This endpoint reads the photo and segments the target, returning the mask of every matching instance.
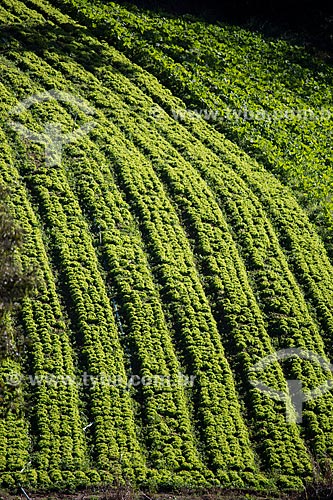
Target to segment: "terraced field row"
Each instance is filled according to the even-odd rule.
[[[260,35],[235,26],[207,24],[189,16],[186,20],[156,13],[122,6],[112,2],[95,2],[93,6],[84,0],[56,0],[57,5],[64,5],[83,22],[153,75],[177,96],[185,101],[187,112],[181,104],[165,109],[180,122],[187,116],[202,116],[215,127],[240,146],[295,190],[312,219],[318,223],[330,249],[330,234],[320,226],[332,226],[332,161],[331,152],[333,113],[332,94],[331,90],[333,79],[332,68],[313,54],[311,55],[300,46]]]
[[[6,405],[0,425],[0,474],[2,486],[13,486],[20,481],[33,487],[52,488],[117,482],[121,479],[159,489],[183,486],[263,487],[299,487],[312,473],[312,456],[320,461],[333,456],[332,397],[330,392],[305,404],[302,425],[286,421],[286,405],[255,389],[250,382],[254,363],[277,350],[291,348],[308,350],[325,357],[332,355],[332,268],[323,244],[290,192],[262,167],[224,137],[203,119],[175,121],[170,110],[185,105],[154,78],[105,41],[99,41],[85,28],[49,4],[38,0],[4,0],[0,9],[0,20],[4,31],[1,56],[1,182],[11,189],[11,211],[27,233],[22,265],[38,269],[35,296],[25,299],[19,321],[29,342],[24,358],[2,360],[0,376],[4,382],[12,371],[19,374],[23,382],[15,389],[4,383],[4,401],[16,402],[16,408]],[[296,358],[282,367],[277,362],[259,376],[272,390],[286,391],[286,379],[299,379],[306,391],[318,386],[328,378],[319,365]],[[10,125],[13,117],[25,127],[38,133],[53,132],[47,147],[22,135],[22,127]],[[81,126],[85,133],[63,146],[61,159],[54,144],[64,133],[70,134]],[[68,380],[76,383],[50,383],[48,375]],[[23,101],[32,94],[40,99]],[[32,375],[43,382],[33,384]]]

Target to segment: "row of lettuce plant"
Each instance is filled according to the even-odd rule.
[[[331,224],[332,199],[331,194],[332,182],[331,161],[328,147],[331,135],[332,103],[329,89],[332,82],[332,74],[329,67],[299,47],[294,47],[282,41],[266,40],[258,34],[234,27],[209,25],[203,22],[158,16],[145,11],[132,10],[111,2],[91,5],[84,0],[61,0],[54,3],[69,7],[74,16],[95,30],[136,62],[155,76],[190,106],[202,109],[211,117],[217,112],[219,119],[213,119],[214,126],[244,148],[299,191],[299,196],[321,224],[323,217]],[[179,109],[179,118],[185,113]],[[301,81],[302,85],[295,86],[297,81]],[[252,114],[260,117],[251,119]],[[271,118],[275,112],[277,119]]]
[[[259,190],[258,196],[265,205],[266,211],[272,213],[271,218],[278,235],[281,244],[286,250],[289,262],[303,288],[307,298],[314,303],[322,327],[331,336],[333,322],[331,311],[332,283],[327,268],[330,264],[322,245],[314,230],[308,222],[304,213],[292,198],[287,190],[271,177],[272,181],[268,183],[254,180],[253,189]],[[245,181],[252,182],[248,176],[252,174],[259,178],[266,177],[266,171],[255,162],[249,159],[234,145],[218,134],[212,132],[212,127],[207,124],[203,124],[202,120],[192,119],[183,113],[182,124],[203,143],[213,150],[229,164],[241,172]],[[157,80],[137,66],[132,64],[123,56],[115,54],[110,60],[114,69],[120,68],[124,70],[127,77],[154,99],[154,104],[151,111],[151,116],[163,119],[164,115],[159,105],[174,118],[173,110],[185,110],[184,104],[178,99],[174,98],[161,86]],[[128,11],[118,5],[114,7],[114,12],[119,17],[119,8],[124,16]],[[309,243],[314,238],[316,242],[314,248],[318,250],[318,256],[311,253],[313,245]],[[299,229],[291,230],[289,220],[299,225]],[[89,5],[79,11],[84,13],[85,17],[89,15]],[[99,8],[94,10],[94,19],[97,19],[100,14]],[[316,279],[317,274],[326,276],[324,281]],[[278,196],[281,200],[277,208],[274,200]],[[330,342],[328,337],[327,342],[327,348],[330,352]],[[297,210],[298,218],[293,216],[293,210]],[[281,195],[274,194],[277,188]],[[326,183],[325,191],[330,186]],[[121,32],[124,36],[124,25]],[[153,65],[147,69],[153,70]],[[304,225],[308,228],[304,232]],[[240,158],[246,160],[239,162]],[[323,91],[324,96],[328,93]],[[262,189],[266,192],[261,194]],[[110,16],[114,15],[110,12]]]
[[[47,473],[50,469],[55,470],[61,468],[70,476],[70,471],[87,469],[86,450],[81,417],[79,413],[79,401],[77,388],[74,384],[48,383],[47,375],[51,373],[56,377],[68,377],[74,381],[74,362],[68,329],[63,317],[62,309],[55,288],[54,276],[49,266],[41,233],[40,225],[29,202],[26,191],[16,167],[16,156],[6,141],[2,131],[3,148],[1,178],[10,187],[12,210],[25,232],[25,252],[22,258],[22,265],[29,269],[32,265],[37,271],[38,288],[34,297],[25,299],[22,309],[22,319],[30,361],[16,369],[25,392],[29,394],[30,409],[22,402],[22,406],[30,418],[29,430],[34,443],[18,449],[29,454],[24,463],[17,459],[19,454],[8,448],[7,452],[15,463],[16,479],[19,470],[25,471],[29,481],[37,483],[36,469],[39,470],[38,483],[46,485],[50,480]],[[7,104],[15,101],[2,87],[2,95],[6,96]],[[87,478],[83,472],[75,478],[86,485]],[[17,433],[17,439],[25,435],[22,431]]]
[[[145,138],[149,136],[149,132],[151,135],[151,131],[148,132],[143,126],[139,127],[135,127],[135,124],[131,124],[129,117],[125,115],[126,119],[123,124],[118,122],[119,127],[121,127],[128,137],[131,137],[131,141],[136,140],[138,145],[144,150],[146,155],[148,154],[154,157],[154,161],[158,164],[158,168],[160,175],[165,158],[163,158],[163,162],[157,159],[161,158],[161,156],[156,148],[156,141],[155,144],[151,141],[152,145],[148,147]],[[200,224],[200,220],[196,220],[196,214],[186,206],[184,210],[184,204],[178,191],[177,195],[177,189],[179,190],[181,185],[181,190],[183,190],[183,185],[176,181],[167,170],[167,166],[166,165],[164,173],[164,179],[166,179],[170,188],[170,183],[175,190],[173,195],[176,202],[179,206],[184,215],[183,218],[187,222],[188,226],[192,225],[195,229],[194,234],[198,233],[202,239],[205,243],[205,251],[209,246],[209,241],[204,236],[205,232],[202,227]],[[118,178],[120,178],[120,182],[124,185],[126,189],[123,189],[130,194],[130,196],[133,196],[132,186],[127,186],[126,179],[121,172],[117,172]],[[199,203],[199,198],[197,193],[193,190],[192,197],[197,196],[195,203],[192,204],[198,209],[201,205],[202,199]],[[136,199],[136,203],[139,208],[139,213],[145,213],[141,211],[144,210],[137,195],[135,193]],[[113,102],[112,100],[109,102],[115,106],[121,106],[125,107],[125,104],[120,101],[114,100]],[[186,193],[191,193],[190,186],[187,180],[186,185]],[[141,133],[144,139],[143,143],[139,141],[138,137],[138,133]],[[63,71],[66,67],[66,72],[70,68],[68,63],[63,65]],[[176,162],[178,167],[182,163],[180,158],[178,157]],[[132,147],[133,155],[131,155],[131,159],[133,157],[137,150],[133,149],[133,145]],[[196,177],[197,185],[200,185],[201,180]],[[78,68],[75,68],[75,73],[77,76],[79,72]],[[214,252],[210,250],[210,254],[215,256],[214,253],[216,250],[214,247]],[[211,238],[212,234],[206,230],[206,232]],[[108,136],[104,135],[105,139],[109,142]],[[110,155],[114,155],[114,148],[110,153]],[[222,217],[220,217],[219,224],[222,224]],[[222,264],[219,263],[218,269],[222,268]],[[126,144],[128,148],[130,148],[130,144],[127,142]],[[142,106],[142,100],[137,102]],[[202,244],[200,239],[197,244],[198,245]],[[221,241],[217,240],[219,245],[222,245]],[[159,135],[157,142],[161,140],[161,138]],[[149,231],[153,231],[151,227],[148,227]],[[183,184],[183,182],[185,177],[181,178]],[[174,150],[171,154],[175,155]],[[211,262],[211,258],[207,260]],[[118,157],[115,159],[119,161]],[[217,249],[221,247],[216,246]],[[99,104],[100,106],[102,99]],[[99,72],[100,77],[101,72]],[[147,164],[145,163],[145,164],[147,168]],[[87,77],[87,74],[84,75]],[[166,145],[163,146],[166,148]],[[188,167],[188,164],[185,166]],[[151,197],[151,194],[148,195]],[[211,201],[214,203],[214,200]],[[203,207],[200,209],[203,210]],[[197,230],[200,229],[200,232]],[[167,175],[169,177],[165,177]],[[155,181],[156,184],[156,178]]]
[[[146,139],[149,135],[149,133],[142,133],[142,131],[139,131],[139,132],[135,134],[133,130],[133,128],[130,132],[133,138],[137,137],[141,137],[140,136],[144,138],[143,140],[144,144],[142,146],[143,148],[146,147]],[[118,110],[122,108],[124,111],[124,105],[121,103],[114,102],[116,103],[112,103],[115,110]],[[120,81],[118,81],[112,85],[112,83],[110,79],[106,81],[109,88],[111,84],[112,89],[115,85],[115,88],[119,82]],[[132,87],[131,89],[131,96],[133,97],[135,93]],[[127,124],[131,122],[127,116],[125,122]],[[123,86],[126,87],[126,92],[128,89],[128,82]],[[142,99],[141,97],[140,104],[141,106],[142,104]],[[99,76],[101,76],[101,72],[99,69]],[[158,141],[159,145],[160,143],[160,138]],[[163,161],[165,165],[165,157]],[[136,122],[138,118],[139,117],[136,117]],[[116,117],[113,118],[116,119]]]
[[[199,289],[201,300],[197,300],[196,308],[203,309],[202,317],[195,318],[193,306],[192,307],[193,313],[190,313],[191,322],[180,309],[179,304],[177,304],[177,312],[181,313],[183,323],[183,330],[192,346],[187,352],[194,351],[194,332],[202,338],[203,346],[206,344],[205,351],[210,352],[214,351],[213,345],[217,342],[217,356],[213,363],[214,369],[216,373],[216,382],[215,386],[207,377],[202,369],[203,359],[200,363],[200,358],[203,358],[204,352],[196,346],[195,353],[192,354],[196,364],[196,369],[201,368],[200,378],[205,379],[205,383],[201,380],[199,396],[204,400],[203,405],[199,405],[199,411],[207,415],[203,421],[209,442],[210,461],[219,465],[221,475],[225,478],[225,472],[222,468],[222,463],[232,465],[234,462],[234,468],[241,469],[245,467],[245,462],[244,455],[248,458],[246,461],[246,467],[249,468],[249,459],[252,453],[246,436],[247,434],[239,414],[239,410],[237,398],[235,392],[232,396],[233,390],[233,383],[231,373],[225,361],[222,366],[223,354],[223,350],[219,340],[213,318],[209,319],[211,313],[200,286],[198,279],[194,270],[190,270],[190,264],[183,266],[186,275],[189,272],[191,280],[194,280],[194,287]],[[153,227],[149,224],[156,249],[160,252],[165,244],[165,242],[171,239],[163,234],[162,225],[159,223],[157,230],[153,232]],[[173,226],[177,222],[164,220],[170,229],[170,235],[176,243],[178,239],[177,236],[182,233],[181,227],[177,228],[177,233],[173,235],[174,231]],[[35,57],[24,55],[26,72],[30,61],[31,66],[30,71],[35,72],[37,66],[31,62]],[[234,449],[228,458],[222,460],[223,455],[227,455],[227,450],[225,446],[229,439]],[[214,336],[214,342],[211,349],[205,337],[211,335],[209,325],[211,324]],[[172,282],[172,292],[175,293],[177,289],[174,278],[170,274],[169,270],[166,277]],[[192,258],[186,242],[185,235],[182,238],[188,254],[187,258],[191,263]],[[212,409],[211,403],[208,403],[207,397],[213,398],[209,393],[215,393],[214,400],[216,399],[215,405]],[[182,282],[182,291],[185,297],[188,296],[190,301],[190,294]],[[176,266],[174,262],[164,268],[175,270]],[[168,244],[169,250],[173,253],[177,253],[170,243]],[[128,176],[123,179],[127,186],[131,180]],[[68,62],[63,64],[63,71],[70,66]],[[122,137],[118,132],[117,142],[121,141]],[[242,446],[243,452],[237,452],[238,446]],[[166,212],[173,214],[171,205]],[[230,429],[225,429],[226,420],[228,421]],[[146,208],[146,218],[151,218]],[[226,390],[228,391],[228,397],[223,396]],[[140,190],[144,185],[140,180]],[[78,77],[77,68],[75,68],[76,78]],[[19,56],[16,52],[14,57],[19,58]],[[115,147],[112,147],[112,152],[116,151]],[[156,213],[156,217],[160,217],[160,213]],[[219,445],[223,439],[223,446]],[[142,201],[140,204],[144,206],[142,197]],[[208,418],[209,413],[213,416]],[[209,430],[211,437],[207,434]],[[179,259],[183,260],[180,254]],[[136,186],[131,186],[135,190]],[[193,323],[193,329],[190,327]]]
[[[108,387],[99,378],[103,372],[113,377],[122,376],[125,380],[125,370],[112,310],[100,272],[91,239],[77,203],[67,183],[61,165],[50,170],[37,163],[41,152],[37,146],[33,155],[26,155],[25,148],[21,148],[20,163],[20,172],[34,200],[37,212],[42,217],[45,229],[49,228],[49,243],[52,255],[60,269],[60,275],[63,286],[72,304],[73,314],[77,322],[78,330],[86,372],[96,377],[94,386],[89,388],[89,395],[91,416],[94,422],[95,459],[99,470],[108,469],[117,475],[120,462],[125,473],[130,476],[143,475],[144,467],[136,436],[131,402],[127,392],[116,386]],[[13,86],[15,76],[7,70],[8,81],[17,92],[17,97],[24,94],[26,86],[21,84],[24,76],[17,71],[17,88]],[[60,106],[50,104],[49,112],[61,123],[62,112]],[[26,83],[32,91],[38,92],[41,88],[36,86],[25,77]],[[27,124],[34,123],[32,119],[28,119]],[[34,324],[31,317],[31,327]]]

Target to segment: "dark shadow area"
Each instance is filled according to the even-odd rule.
[[[307,48],[313,48],[317,51],[326,52],[333,58],[333,2],[322,0],[317,1],[311,0],[281,0],[224,0],[220,1],[208,0],[186,0],[180,2],[176,0],[118,0],[118,3],[130,8],[136,7],[145,8],[157,12],[161,12],[165,15],[190,15],[198,17],[210,22],[219,22],[235,24],[245,28],[254,29],[267,36],[286,38],[291,42],[304,44]],[[109,0],[103,0],[106,5]]]

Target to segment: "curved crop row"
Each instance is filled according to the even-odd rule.
[[[171,127],[168,115],[173,116],[171,110],[176,107],[180,108],[183,104],[176,99],[152,78],[148,79],[146,74],[138,67],[134,66],[132,71],[126,72],[126,78],[120,77],[121,85],[125,87],[128,78],[153,98],[156,104],[152,103],[152,112],[147,118],[155,122],[156,128],[160,131],[177,146],[181,153],[185,148],[182,141],[188,138],[189,142],[197,139],[197,152],[201,150],[203,144],[206,150],[217,153],[213,156],[215,162],[218,158],[223,161],[224,168],[230,167],[232,171],[237,173],[255,194],[262,204],[273,225],[281,245],[287,256],[289,264],[309,301],[314,305],[318,318],[325,333],[326,349],[331,353],[332,317],[332,292],[331,265],[322,243],[305,215],[291,195],[288,189],[284,188],[266,171],[218,133],[214,132],[211,126],[202,120],[187,118],[183,119],[182,126],[175,123]],[[119,60],[114,54],[112,61],[113,72],[117,67],[125,66],[130,68],[130,64],[123,59]],[[190,161],[195,160],[195,155],[192,151],[188,157]],[[99,70],[99,76],[103,81],[105,70]],[[106,77],[107,84],[112,85],[111,79]],[[185,129],[190,133],[185,135]],[[119,70],[115,73],[120,76]],[[167,112],[163,113],[163,107]],[[132,85],[131,90],[136,88]]]
[[[75,180],[78,199],[88,215],[96,232],[97,242],[111,288],[114,293],[125,323],[123,328],[133,365],[137,374],[155,382],[140,386],[141,396],[138,400],[142,406],[143,428],[150,464],[153,469],[161,470],[165,475],[169,469],[173,474],[186,470],[191,471],[191,477],[195,476],[196,469],[198,480],[202,472],[207,475],[196,451],[184,389],[181,384],[181,368],[177,360],[160,301],[144,252],[141,239],[136,228],[136,224],[127,208],[110,175],[106,171],[103,178],[100,166],[106,163],[106,158],[90,143],[88,156],[73,146],[70,154],[76,157]]]
[[[132,411],[128,393],[117,386],[104,386],[100,378],[103,373],[107,373],[112,379],[121,376],[125,379],[124,365],[112,310],[98,268],[97,261],[93,259],[94,251],[91,240],[77,204],[66,181],[66,177],[60,168],[47,171],[41,166],[21,155],[21,173],[43,217],[45,228],[50,227],[49,244],[53,251],[54,257],[61,270],[61,278],[71,301],[80,336],[80,343],[83,342],[82,353],[85,363],[84,367],[89,375],[97,378],[89,389],[89,398],[91,402],[91,412],[94,423],[95,449],[95,458],[100,468],[114,467],[116,474],[118,466],[115,460],[122,453],[121,462],[124,470],[131,475],[134,469],[141,474],[142,461],[135,435]],[[59,107],[53,106],[54,117],[59,113]],[[33,88],[32,81],[29,89]],[[17,150],[21,149],[17,143]]]
[[[35,171],[34,178],[35,183],[36,182],[36,178],[37,174]],[[57,173],[57,175],[58,175],[58,174]],[[54,204],[53,203],[53,205],[54,205]]]
[[[159,156],[162,143],[162,138],[159,136],[154,143],[159,145],[154,152],[147,146],[151,142],[152,132],[148,130],[139,129],[135,130],[136,125],[140,120],[140,116],[135,115],[135,120],[131,119],[131,114],[129,110],[125,111],[127,106],[123,103],[116,100],[114,94],[117,90],[117,86],[122,85],[118,77],[100,67],[97,74],[104,81],[105,78],[105,85],[113,90],[113,94],[109,96],[108,105],[108,109],[114,120],[115,120],[126,129],[127,135],[131,134],[133,142],[140,142],[141,149],[146,151],[148,155],[154,159],[154,165],[157,165],[157,160],[154,154]],[[168,158],[172,158],[171,163],[171,169],[174,173],[177,163],[174,151],[169,151],[166,155],[159,163],[164,170],[167,168]],[[318,443],[313,445],[317,453],[321,452],[323,454],[327,451],[319,434],[317,434]],[[209,208],[199,206],[201,202],[200,197],[196,207],[197,212],[203,211],[205,213],[204,217],[209,217]],[[309,377],[306,373],[303,377],[309,384],[313,383],[316,387],[317,377]],[[328,429],[324,410],[323,423],[327,436],[327,442],[330,443],[329,430]],[[140,104],[142,113],[145,113],[143,96],[138,93],[137,99]],[[185,194],[185,184],[182,178],[176,185],[181,187],[181,197]],[[178,140],[183,140],[181,127],[178,127],[177,132],[178,136]],[[317,330],[313,323],[311,326],[311,319],[308,314],[307,322],[310,323],[310,329]],[[131,94],[133,100],[136,97],[135,88],[131,86]],[[190,155],[191,161],[195,161],[195,153],[193,147]],[[229,252],[223,251],[221,248],[214,253],[224,255]],[[217,311],[217,315],[221,316],[224,310],[222,306]],[[298,324],[294,330],[295,340],[299,339],[297,332]],[[123,95],[128,89],[128,84],[124,83],[124,88]],[[296,285],[295,292],[290,292],[298,294],[298,300],[300,297],[298,290]],[[121,119],[118,115],[118,109],[122,109]],[[190,171],[189,165],[187,165],[184,171]],[[316,418],[314,420],[313,426],[317,428]],[[163,120],[160,126],[164,125],[166,129],[165,120]],[[214,293],[218,295],[220,290],[216,289]],[[169,176],[175,177],[175,174],[170,172]],[[311,425],[309,427],[309,433],[312,434]],[[328,402],[328,411],[330,411],[330,403]],[[191,182],[193,182],[194,176],[192,171],[192,177]],[[79,71],[74,72],[78,77]],[[174,132],[172,126],[170,132]],[[305,343],[309,348],[309,342]],[[186,148],[184,143],[182,149]],[[213,204],[208,202],[208,206]],[[302,317],[303,312],[298,317]],[[247,326],[250,324],[248,319]],[[313,337],[311,333],[309,337]],[[302,344],[298,344],[300,348]],[[193,213],[193,202],[192,210]]]
[[[0,399],[1,403],[0,412],[0,479],[1,483],[7,486],[13,486],[18,473],[24,468],[29,461],[29,449],[30,445],[29,426],[24,411],[26,403],[22,389],[22,385],[16,386],[16,381],[22,377],[22,368],[17,360],[10,357],[3,357],[0,364]],[[2,319],[6,325],[6,333],[10,337],[13,326],[9,317]]]
[[[10,188],[14,214],[25,232],[25,252],[22,258],[22,265],[28,269],[33,266],[37,274],[37,289],[35,297],[25,300],[22,309],[22,316],[25,335],[28,340],[30,363],[25,367],[24,378],[25,386],[32,394],[31,403],[33,410],[29,411],[32,422],[31,431],[36,440],[34,458],[30,461],[32,467],[44,472],[57,469],[70,470],[82,469],[87,467],[85,443],[82,429],[83,425],[79,413],[79,399],[76,384],[49,383],[47,378],[49,374],[73,381],[75,377],[73,362],[73,355],[67,326],[64,321],[60,304],[55,288],[55,280],[49,267],[39,226],[28,200],[26,192],[15,166],[15,159],[10,148],[6,142],[4,134],[1,130],[2,148],[1,178]],[[41,481],[48,482],[48,478],[42,474]],[[29,459],[20,469],[26,469]],[[7,94],[2,88],[2,96]]]
[[[332,77],[329,67],[308,56],[298,48],[292,49],[282,42],[276,44],[265,40],[258,34],[250,34],[238,28],[204,25],[193,20],[184,21],[155,15],[151,13],[132,12],[128,9],[110,2],[91,5],[83,0],[56,0],[55,4],[68,6],[73,13],[141,66],[153,74],[168,88],[191,106],[199,107],[201,115],[212,121],[214,126],[255,156],[272,170],[300,190],[310,209],[314,210],[318,201],[331,224],[330,211],[332,207],[331,193],[332,181],[331,159],[328,153],[331,135],[332,102],[330,92]],[[305,83],[296,90],[294,82],[301,80]],[[309,68],[310,64],[316,67],[316,73]],[[181,109],[176,109],[180,118],[183,114]],[[284,78],[275,77],[281,73]],[[308,160],[311,154],[311,168]]]
[[[94,227],[100,231],[102,257],[107,260],[112,290],[117,288],[117,295],[123,304],[130,330],[131,339],[125,341],[132,345],[132,349],[142,371],[141,376],[152,377],[157,374],[170,379],[177,383],[179,368],[172,347],[171,340],[167,338],[165,320],[156,297],[152,305],[153,309],[149,310],[148,305],[152,298],[154,287],[150,277],[147,288],[142,290],[144,270],[148,281],[149,276],[144,257],[137,238],[126,243],[124,239],[126,235],[122,230],[117,230],[118,225],[123,226],[130,217],[129,213],[121,217],[115,204],[114,197],[117,193],[110,174],[104,179],[99,170],[101,165],[107,160],[96,151],[92,142],[88,141],[86,145],[89,151],[88,160],[79,162],[80,154],[73,145],[71,152],[77,172],[70,163],[71,177],[75,176],[75,183],[79,191],[78,199],[82,202],[82,208],[90,213]],[[199,472],[202,468],[195,451],[186,409],[186,402],[180,386],[173,389],[144,386],[143,390],[145,418],[149,423],[146,433],[151,456],[156,468],[180,470],[196,468]],[[173,419],[181,417],[184,421],[180,433],[185,435],[181,441],[175,432],[180,423]],[[169,424],[175,428],[172,432],[166,423],[162,425],[162,420],[167,419],[173,408],[174,415]],[[161,366],[161,351],[165,351],[166,361],[171,368]],[[135,276],[132,262],[137,263],[138,258],[140,265]],[[118,202],[125,211],[125,206],[118,192]],[[138,249],[129,261],[129,257],[133,252],[133,242]],[[122,277],[120,273],[120,261],[125,267]],[[156,410],[164,412],[165,416],[158,417]],[[170,437],[170,432],[175,433],[174,442]],[[101,194],[97,178],[103,187]],[[136,282],[136,291],[132,282],[135,277]],[[113,226],[117,236],[110,232]],[[108,193],[112,187],[113,197]],[[156,432],[159,425],[162,432]],[[135,255],[141,250],[141,256]],[[164,327],[164,339],[161,331]],[[97,164],[94,155],[99,159]],[[91,168],[95,161],[95,169]],[[175,400],[170,399],[172,393]],[[148,335],[152,329],[152,336]],[[159,351],[155,351],[159,344]],[[184,452],[184,459],[180,458]]]
[[[246,438],[245,428],[239,416],[239,411],[236,396],[232,394],[233,388],[232,377],[227,365],[223,362],[222,347],[214,332],[215,340],[211,348],[205,336],[211,334],[208,324],[211,324],[211,330],[216,332],[216,327],[209,317],[209,309],[206,304],[202,291],[200,291],[200,298],[195,308],[203,308],[203,315],[197,318],[190,314],[191,322],[185,319],[184,312],[180,310],[179,301],[177,301],[177,309],[181,315],[183,323],[182,328],[188,339],[188,342],[193,342],[192,338],[195,331],[197,336],[206,332],[202,338],[204,343],[202,349],[206,348],[210,355],[217,349],[218,357],[214,363],[214,368],[216,381],[200,380],[200,388],[199,397],[203,399],[203,403],[199,411],[204,411],[208,414],[203,421],[204,427],[203,432],[207,432],[207,439],[210,432],[209,442],[210,446],[209,453],[211,457],[210,462],[218,464],[219,469],[223,463],[229,463],[229,468],[233,461],[238,469],[244,467],[246,462],[246,467],[249,468],[250,448]],[[203,360],[200,361],[203,355],[196,346],[195,354],[193,351],[193,359],[192,366],[196,366],[196,370],[202,367]],[[234,449],[226,461],[221,459],[226,453],[227,449],[225,440],[230,440]],[[161,242],[161,233],[160,227],[153,237],[156,242],[157,247],[161,249],[165,244]],[[199,282],[191,270],[190,272],[194,281],[194,286],[200,290]],[[225,422],[227,419],[230,423],[230,430],[228,429],[226,435],[225,428]],[[188,291],[184,287],[183,282],[181,286],[185,295],[184,298],[188,295]],[[214,408],[207,398],[212,398],[214,393]],[[216,363],[217,359],[221,360],[225,366],[222,371],[222,365]],[[236,448],[243,446],[243,452],[239,453]],[[229,396],[224,398],[224,394],[227,388]],[[214,419],[208,417],[214,410]],[[165,221],[171,229],[174,223],[170,224],[170,222]],[[172,284],[172,290],[176,289],[178,285]],[[177,229],[177,240],[181,229]],[[241,457],[244,464],[243,467],[239,461]],[[169,241],[169,237],[164,237],[164,241]],[[204,379],[202,371],[199,378]],[[25,56],[26,64],[29,58]],[[194,348],[187,349],[188,353]],[[182,239],[185,245],[185,240],[183,235]],[[188,258],[191,257],[187,249]],[[171,264],[170,269],[176,266]],[[203,300],[204,307],[200,304]],[[213,347],[216,342],[218,347]],[[164,268],[162,274],[166,274]],[[171,276],[165,276],[170,280]],[[225,471],[221,472],[225,477]],[[125,179],[126,184],[129,179]],[[229,380],[225,384],[224,380]],[[244,457],[248,457],[245,462]],[[19,53],[16,57],[20,58]],[[197,322],[198,327],[194,326]],[[221,403],[226,406],[221,406]],[[149,216],[147,211],[147,218]]]
[[[13,186],[12,211],[28,233],[22,264],[38,268],[38,292],[23,303],[21,323],[30,342],[23,364],[11,361],[0,368],[1,381],[12,368],[29,380],[29,371],[43,379],[41,384],[28,383],[16,392],[21,413],[12,429],[13,412],[8,412],[0,425],[0,468],[2,484],[13,484],[23,478],[32,485],[79,484],[123,479],[161,487],[197,485],[248,486],[263,487],[272,476],[280,487],[297,487],[311,472],[310,453],[320,458],[333,455],[332,396],[328,394],[304,405],[302,426],[285,421],[286,403],[278,403],[251,386],[252,368],[257,361],[276,350],[297,347],[323,355],[331,350],[333,327],[331,265],[321,242],[292,196],[280,183],[201,118],[176,114],[186,106],[148,73],[67,16],[42,0],[4,0],[0,10],[0,20],[4,27],[1,58],[2,110],[5,122],[13,118],[6,113],[25,97],[54,88],[74,97],[71,103],[61,98],[37,103],[21,114],[19,120],[33,131],[72,133],[83,124],[85,139],[62,147],[62,156],[56,151],[54,134],[45,148],[13,133],[6,122],[0,134],[4,160],[0,165],[1,181]],[[209,89],[217,76],[213,55],[222,32],[211,28],[212,46],[205,51],[208,69],[201,72],[199,94],[193,82],[203,48],[193,23],[193,59],[185,65],[178,64],[188,48],[173,45],[180,26],[170,21],[162,22],[161,36],[168,40],[163,49],[153,47],[152,19],[147,19],[148,32],[139,34],[144,25],[140,17],[131,37],[128,29],[136,19],[122,7],[101,25],[99,6],[94,17],[99,33],[108,33],[111,17],[114,30],[109,39],[125,36],[118,44],[138,62],[147,54],[146,65],[166,83],[171,75],[173,88],[188,102],[213,105],[214,90]],[[326,380],[320,366],[294,358],[281,368],[277,363],[259,375],[272,389],[286,391],[286,380],[298,379],[308,391]],[[268,144],[266,159],[274,159],[285,131],[270,142],[269,127],[260,131],[258,151]],[[73,384],[50,384],[42,378],[48,374],[81,380]],[[232,124],[228,132],[248,139],[256,128],[247,124],[244,130]],[[178,372],[193,377],[193,386],[184,388]],[[93,115],[88,118],[77,102],[89,103]],[[232,87],[242,101],[246,94],[239,82]],[[271,101],[275,105],[284,87],[280,82]],[[156,377],[162,378],[162,386],[141,382]],[[33,408],[22,414],[27,396],[33,403]],[[93,16],[88,4],[80,20]],[[65,0],[62,5],[83,5],[77,0]],[[228,68],[228,75],[239,77],[239,69]],[[216,87],[222,91],[230,86],[219,80]],[[312,139],[309,127],[304,132],[304,141]],[[304,103],[301,91],[292,102]]]

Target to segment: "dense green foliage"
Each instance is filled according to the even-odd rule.
[[[6,318],[19,304],[19,302],[25,294],[29,285],[29,281],[20,268],[17,254],[22,246],[23,240],[23,235],[21,230],[14,220],[9,211],[6,200],[8,200],[8,193],[0,185],[0,233],[1,237],[0,244],[0,321],[1,327],[0,336],[1,354],[7,355],[12,351],[10,338],[6,329]]]
[[[328,93],[331,71],[322,66],[317,91],[307,104],[308,90],[296,87],[307,72],[300,64],[293,81],[289,79],[291,68],[271,86],[278,55],[287,50],[285,44],[274,46],[235,29],[230,39],[225,28],[134,13],[113,4],[98,6],[78,0],[54,1],[55,6],[41,0],[2,0],[0,20],[3,30],[0,55],[1,75],[0,183],[12,190],[8,208],[25,233],[20,259],[21,270],[36,269],[36,289],[32,296],[24,298],[17,324],[29,341],[21,358],[6,356],[0,366],[0,381],[10,405],[0,420],[0,482],[6,488],[22,482],[32,488],[62,488],[123,481],[158,489],[208,486],[266,488],[297,488],[312,475],[313,458],[319,462],[333,457],[333,398],[330,392],[304,404],[302,424],[286,421],[286,407],[250,384],[253,364],[274,351],[293,347],[308,350],[326,358],[332,355],[333,325],[333,268],[321,239],[292,194],[273,174],[293,173],[294,185],[304,194],[317,174],[321,182],[309,191],[308,202],[318,199],[329,215],[327,176],[330,180],[330,154],[327,148],[333,121],[274,123],[231,119],[216,123],[184,112],[186,104],[221,110],[246,105],[285,110],[285,106],[333,107]],[[286,391],[286,379],[301,380],[306,391],[323,384],[327,376],[319,365],[296,357],[285,364],[274,363],[259,377],[275,391]],[[94,122],[78,140],[63,145],[62,154],[45,158],[47,147],[26,137],[11,122],[15,106],[24,102],[14,119],[32,131],[42,132],[46,122],[61,125],[63,135]],[[27,104],[25,98],[56,90],[52,98]],[[264,75],[257,51],[265,47],[266,61],[273,60]],[[310,68],[306,77],[311,89],[315,86]],[[240,64],[248,53],[247,69]],[[9,383],[15,373],[20,383]],[[304,168],[311,161],[312,171]]]
[[[56,2],[73,9],[78,17],[142,67],[148,70],[176,95],[184,100],[188,108],[206,118],[212,125],[238,144],[297,191],[308,212],[318,223],[332,225],[333,204],[332,191],[333,166],[331,149],[333,125],[333,112],[332,95],[333,75],[332,68],[316,57],[307,53],[302,47],[289,44],[282,40],[266,39],[258,33],[253,33],[237,27],[209,25],[193,19],[170,18],[149,12],[133,9],[129,10],[115,3],[98,1],[93,3],[82,0],[60,0]],[[179,121],[186,115],[179,104],[170,114],[177,112]]]

